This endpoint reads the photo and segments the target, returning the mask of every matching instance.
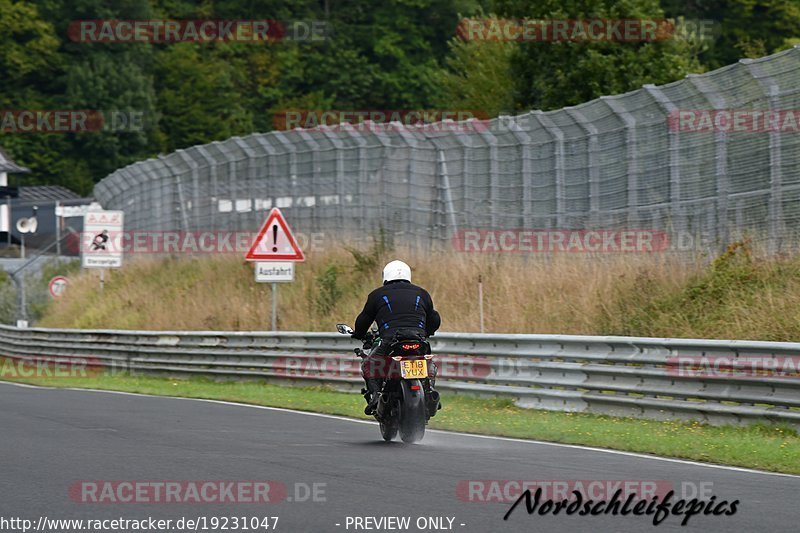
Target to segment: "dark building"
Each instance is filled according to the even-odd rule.
[[[63,214],[69,207],[87,205],[92,199],[84,198],[63,186],[25,186],[9,185],[8,175],[30,173],[29,169],[16,164],[0,146],[0,250],[21,243],[21,235],[17,228],[18,221],[23,218],[36,217],[37,227],[35,232],[27,234],[25,238],[25,246],[32,250],[45,248],[56,241],[57,235],[66,236],[72,231],[80,232],[82,228],[82,217],[78,215],[70,217],[58,216],[57,212]],[[77,238],[66,237],[62,240],[61,253],[77,256]],[[55,248],[50,251],[55,253]]]

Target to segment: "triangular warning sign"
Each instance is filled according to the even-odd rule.
[[[304,261],[305,258],[281,212],[278,208],[273,208],[259,231],[257,236],[246,256],[246,260],[263,261]]]

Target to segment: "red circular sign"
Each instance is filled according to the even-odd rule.
[[[69,283],[69,281],[66,277],[62,276],[56,276],[50,280],[49,285],[49,289],[50,295],[54,298],[58,298],[63,295],[64,292]]]

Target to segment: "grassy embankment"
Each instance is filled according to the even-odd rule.
[[[763,260],[754,257],[746,246],[736,246],[710,264],[701,260],[690,262],[656,254],[595,257],[557,256],[527,260],[519,257],[478,255],[438,254],[428,256],[387,251],[378,246],[366,253],[341,251],[315,255],[297,267],[296,282],[280,285],[278,326],[280,330],[331,331],[336,322],[352,322],[369,291],[379,283],[382,264],[395,256],[406,258],[414,269],[414,280],[429,289],[443,317],[443,331],[479,331],[477,278],[480,273],[484,280],[486,331],[493,332],[621,335],[799,341],[800,332],[800,257]],[[65,297],[48,307],[38,325],[50,327],[197,330],[265,330],[269,323],[269,286],[254,283],[252,267],[237,257],[209,257],[137,261],[107,275],[104,293],[98,291],[97,272],[86,272],[74,278]]]

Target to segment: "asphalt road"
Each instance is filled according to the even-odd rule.
[[[279,517],[275,531],[339,532],[344,531],[527,531],[580,532],[641,531],[765,532],[796,531],[800,522],[800,478],[572,447],[428,431],[422,444],[383,443],[374,424],[331,417],[213,402],[88,391],[44,389],[0,383],[0,465],[0,530],[15,530],[9,518],[29,519],[34,529],[41,519],[172,519],[205,517],[208,532],[224,525],[236,532],[232,517]],[[575,481],[633,480],[635,486],[656,487],[659,495],[674,487],[678,500],[700,490],[717,502],[740,500],[732,516],[696,515],[682,528],[680,516],[668,516],[656,527],[651,516],[578,516],[527,514],[524,502],[504,521],[511,502],[475,502],[468,499],[503,496],[495,490],[508,490],[512,501],[517,494],[507,480],[561,481],[560,487],[576,488]],[[270,503],[213,503],[214,494],[207,494],[202,502],[167,503],[148,490],[127,503],[107,503],[133,493],[121,491],[121,482],[238,482],[237,487],[266,480],[276,482],[269,488]],[[410,517],[408,528],[390,529],[396,523],[355,522],[356,517]],[[68,531],[76,527],[55,527],[44,522],[39,531]],[[597,483],[585,496],[609,499],[611,494],[596,491]],[[86,492],[86,487],[98,487],[98,492]],[[498,480],[480,485],[477,480]],[[316,487],[316,497],[308,495]]]

